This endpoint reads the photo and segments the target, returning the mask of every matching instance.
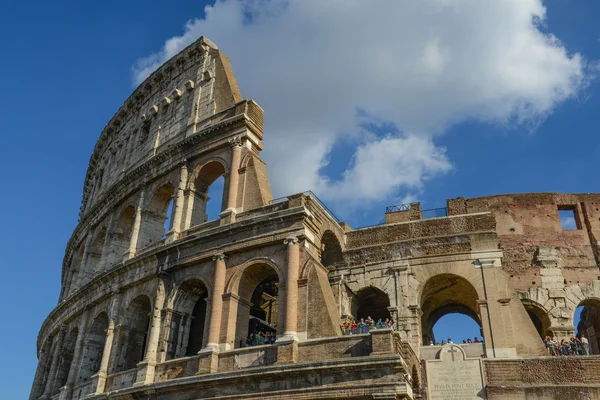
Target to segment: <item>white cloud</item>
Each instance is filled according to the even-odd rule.
[[[328,201],[341,202],[350,197],[357,204],[369,205],[370,201],[402,198],[421,189],[426,179],[451,170],[451,166],[442,149],[435,147],[435,136],[443,133],[457,122],[474,119],[496,123],[541,121],[560,103],[577,94],[586,83],[584,59],[578,54],[570,54],[555,37],[542,33],[539,28],[545,17],[545,9],[541,0],[376,0],[368,2],[357,0],[222,0],[206,8],[205,18],[188,21],[183,35],[167,40],[162,50],[141,61],[135,69],[136,82],[140,81],[163,62],[202,35],[212,39],[230,58],[244,97],[255,98],[265,110],[265,157],[276,197],[311,188]],[[341,180],[333,182],[319,171],[328,164],[331,147],[343,141],[354,143],[356,151]],[[390,122],[400,133],[384,135],[378,130],[365,131],[363,123]]]

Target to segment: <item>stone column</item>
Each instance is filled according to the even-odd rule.
[[[87,260],[89,251],[89,247],[91,246],[92,239],[92,235],[88,234],[87,238],[86,238],[84,250],[80,264],[78,280],[77,284],[77,288],[80,288],[85,282],[86,284],[86,279],[88,275],[87,266]]]
[[[298,239],[297,237],[289,237],[284,240],[284,242],[287,246],[287,263],[286,286],[286,307],[284,335],[281,339],[288,340],[293,340],[297,341],[297,320],[298,298],[298,284],[300,259]]]
[[[98,267],[98,272],[100,273],[105,270],[108,266],[108,256],[110,248],[111,240],[113,233],[112,225],[114,213],[113,215],[111,212],[106,229],[106,233],[104,242]]]
[[[70,400],[72,396],[72,390],[75,385],[83,353],[83,345],[86,334],[87,322],[89,315],[89,310],[84,310],[79,320],[77,337],[72,361],[65,386],[60,391],[60,400]]]
[[[54,351],[52,357],[51,365],[47,377],[44,391],[40,399],[48,399],[51,397],[54,384],[60,356],[66,331],[66,325],[61,326],[57,335],[57,339]]]
[[[140,232],[142,217],[142,208],[144,204],[145,190],[140,191],[140,196],[136,210],[132,231],[130,241],[129,249],[126,258],[129,259],[134,257],[137,251],[137,246]]]
[[[152,315],[152,321],[147,343],[147,347],[144,360],[138,364],[138,368],[139,368],[134,386],[140,386],[152,383],[154,380],[155,367],[158,359],[158,347],[160,338],[162,309],[163,310],[165,301],[164,288],[162,281],[160,281],[158,286],[155,298],[154,307]]]
[[[42,347],[40,356],[37,367],[36,372],[29,399],[30,400],[38,399],[42,392],[44,388],[43,385],[44,376],[47,372],[47,366],[49,359],[51,355],[51,343],[45,347]]]
[[[188,169],[185,161],[183,161],[181,166],[179,184],[175,196],[172,227],[171,231],[167,233],[167,237],[165,243],[169,243],[179,238],[181,231],[185,229],[182,222],[183,218],[185,199],[185,193],[188,177]]]
[[[108,374],[108,368],[114,342],[114,338],[115,322],[116,318],[119,313],[118,311],[120,303],[120,295],[116,292],[113,297],[108,328],[106,331],[106,338],[99,370],[96,375],[97,377],[96,394],[104,393],[106,385],[106,378]]]
[[[226,258],[224,254],[218,254],[213,257],[213,261],[215,262],[215,268],[211,306],[208,341],[206,347],[211,349],[218,350],[219,346],[220,332],[222,317],[223,300],[222,298],[225,286],[226,269],[225,258]]]
[[[225,211],[221,214],[221,218],[225,220],[228,223],[234,222],[237,211],[237,200],[239,180],[239,167],[241,158],[242,140],[237,135],[229,141],[232,151],[232,155],[229,176],[227,207]]]

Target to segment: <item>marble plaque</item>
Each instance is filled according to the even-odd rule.
[[[464,351],[458,345],[447,345],[441,349],[437,360],[426,361],[427,374],[428,392],[430,400],[462,400],[485,399],[481,362],[479,358],[466,358]]]

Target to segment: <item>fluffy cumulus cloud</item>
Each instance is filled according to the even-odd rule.
[[[160,51],[140,60],[134,70],[136,82],[140,82],[162,63],[202,35],[214,41],[230,58],[244,96],[255,99],[266,111],[265,152],[275,196],[311,189],[329,202],[368,206],[374,202],[411,197],[420,191],[427,179],[450,171],[453,167],[444,150],[436,145],[436,138],[457,123],[469,119],[493,123],[536,123],[544,119],[560,103],[577,94],[586,84],[585,64],[580,54],[570,54],[557,38],[542,29],[546,10],[541,0],[375,0],[220,0],[205,9],[205,17],[189,21],[182,36],[168,39]],[[336,145],[354,151],[339,177],[332,178],[325,173]]]

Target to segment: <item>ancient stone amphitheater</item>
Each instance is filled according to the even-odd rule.
[[[310,191],[274,201],[262,158],[263,110],[255,102],[242,98],[227,57],[203,37],[162,66],[138,87],[105,127],[95,147],[86,176],[80,218],[65,252],[60,300],[41,327],[37,343],[39,362],[29,399],[402,399],[526,399],[600,399],[600,356],[549,356],[541,337],[567,338],[575,335],[574,312],[579,305],[587,306],[579,330],[586,332],[593,353],[599,353],[600,327],[595,309],[600,303],[599,257],[600,195],[524,194],[447,200],[447,207],[432,218],[416,204],[388,209],[383,224],[355,229],[338,220]],[[469,315],[480,325],[485,344],[430,346],[435,322],[444,315],[457,312]],[[340,324],[349,317],[392,319],[394,327],[344,336]],[[207,221],[208,188],[220,177],[225,177],[220,217]],[[574,229],[564,229],[558,216],[560,210],[572,212]],[[266,343],[248,343],[249,334],[261,331],[268,334]]]

